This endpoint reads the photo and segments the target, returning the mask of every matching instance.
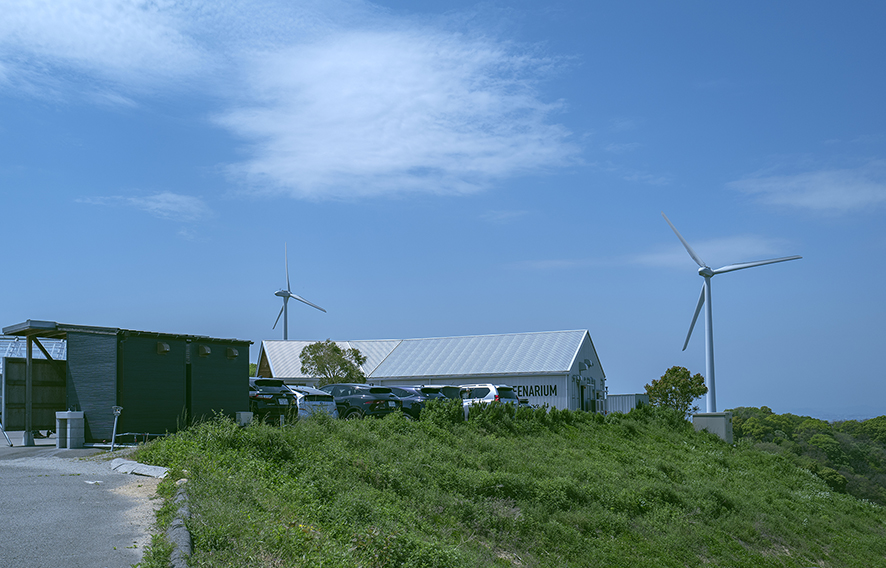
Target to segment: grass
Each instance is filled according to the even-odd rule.
[[[585,413],[493,407],[473,410],[466,423],[457,402],[428,409],[419,423],[392,416],[382,420],[351,421],[312,419],[282,429],[259,424],[243,428],[221,417],[143,447],[138,460],[171,468],[168,484],[188,477],[194,552],[189,565],[220,567],[326,566],[330,567],[607,566],[853,567],[886,566],[886,509],[830,490],[823,481],[782,456],[761,452],[749,444],[727,445],[712,435],[697,432],[679,415],[651,407],[605,417]]]

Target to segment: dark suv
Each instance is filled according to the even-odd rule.
[[[297,417],[298,409],[295,403],[295,397],[291,390],[285,386],[283,379],[259,378],[249,378],[249,409],[253,414],[254,419],[277,422],[283,416],[293,419]]]
[[[440,387],[420,386],[390,386],[391,392],[402,400],[402,409],[410,418],[419,419],[421,411],[424,407],[427,401],[433,399],[447,399],[440,391]]]
[[[401,410],[403,404],[392,392],[390,388],[363,384],[328,384],[319,389],[333,395],[338,409],[339,417],[346,419],[360,419],[366,416],[384,416]]]

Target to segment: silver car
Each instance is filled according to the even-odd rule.
[[[298,410],[298,417],[301,419],[306,419],[315,414],[324,414],[328,415],[332,418],[338,418],[338,412],[336,403],[332,395],[321,390],[312,387],[293,385],[287,385],[296,397],[296,402]]]

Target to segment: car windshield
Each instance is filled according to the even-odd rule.
[[[441,390],[440,388],[432,387],[424,387],[420,389],[422,393],[426,394],[427,395],[432,395],[441,394]]]

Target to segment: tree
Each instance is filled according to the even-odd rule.
[[[343,349],[329,339],[325,341],[313,343],[305,347],[300,354],[301,366],[301,373],[318,378],[318,387],[328,384],[340,382],[359,383],[365,383],[365,376],[360,366],[366,362],[366,358],[355,348]]]
[[[704,384],[704,378],[699,374],[691,376],[689,371],[684,367],[674,366],[667,370],[665,374],[658,380],[653,380],[651,385],[647,384],[645,388],[650,400],[650,405],[672,407],[685,414],[698,411],[700,407],[692,404],[695,399],[699,398],[708,392],[708,388]]]

